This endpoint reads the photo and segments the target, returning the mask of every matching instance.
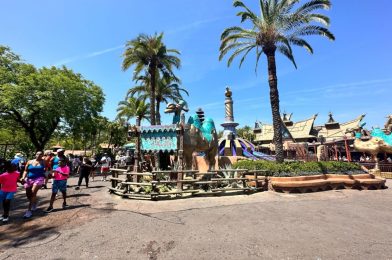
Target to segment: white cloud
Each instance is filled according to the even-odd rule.
[[[231,16],[228,16],[224,17],[219,17],[201,20],[193,22],[189,24],[184,25],[176,28],[176,29],[167,30],[166,33],[167,34],[175,34],[191,30],[196,29],[204,25],[208,24],[221,20],[229,18],[233,18]]]
[[[111,52],[115,51],[119,49],[124,48],[124,45],[121,45],[117,46],[101,50],[90,53],[84,55],[71,57],[70,58],[66,58],[57,62],[52,65],[56,66],[60,66],[63,65],[77,61],[83,60],[91,58],[105,54]]]
[[[324,92],[347,91],[348,87],[351,90],[355,90],[365,88],[376,85],[388,83],[392,83],[392,78],[388,78],[386,79],[382,79],[363,81],[347,83],[343,83],[316,88],[303,88],[299,90],[289,91],[284,93],[284,95],[288,96],[289,95],[308,94],[316,92]]]
[[[115,51],[119,49],[124,48],[124,45],[119,45],[112,47],[101,50],[86,54],[78,56],[68,57],[70,58],[65,58],[53,64],[55,66],[59,66],[74,62],[81,60],[83,60],[95,57],[111,52]],[[197,21],[194,22],[171,30],[166,31],[166,34],[177,34],[186,31],[192,30],[200,27],[204,25],[228,18],[229,17],[216,17],[218,18],[214,18]]]

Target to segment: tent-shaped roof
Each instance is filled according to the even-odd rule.
[[[295,140],[300,139],[316,138],[316,136],[312,134],[313,125],[317,115],[314,115],[314,116],[308,119],[301,121],[296,122],[291,126],[286,126],[286,128],[290,133],[291,135]],[[268,141],[272,141],[273,139],[273,125],[267,124],[259,124],[260,129],[262,133],[256,133],[256,136],[255,141],[263,142]]]
[[[350,137],[351,137],[351,134],[345,132],[349,129],[353,129],[357,128],[360,124],[360,123],[365,116],[366,115],[360,115],[355,119],[344,123],[340,123],[338,128],[332,129],[328,128],[324,125],[325,126],[315,127],[321,129],[318,131],[318,135],[320,138],[321,134],[325,139],[326,141],[330,141],[334,139],[339,139],[345,136]]]

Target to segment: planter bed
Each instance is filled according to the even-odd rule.
[[[385,188],[385,184],[386,180],[383,178],[376,177],[370,174],[347,175],[331,174],[323,174],[319,175],[309,176],[287,177],[269,177],[268,181],[268,185],[269,189],[279,192],[301,192],[299,193],[308,192],[322,191],[326,190],[347,188],[354,189],[380,189]]]

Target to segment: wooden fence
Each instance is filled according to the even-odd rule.
[[[160,198],[168,198],[186,195],[196,196],[201,195],[217,195],[232,192],[242,192],[247,193],[261,191],[267,189],[266,171],[262,170],[226,169],[211,171],[205,173],[201,173],[192,170],[172,171],[156,171],[139,173],[124,169],[111,168],[112,177],[110,178],[111,184],[109,191],[121,196],[130,198],[149,199],[156,200]]]
[[[392,179],[392,163],[379,163],[379,167],[381,172],[380,177],[386,178],[388,179]],[[366,169],[370,170],[375,168],[375,162],[360,162],[360,165],[365,167]]]

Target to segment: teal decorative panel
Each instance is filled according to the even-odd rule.
[[[141,149],[144,151],[150,151],[154,152],[161,151],[175,151],[178,149],[176,128],[174,124],[169,126],[162,126],[142,127],[141,134]]]

